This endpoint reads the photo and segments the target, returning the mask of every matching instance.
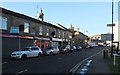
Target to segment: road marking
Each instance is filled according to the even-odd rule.
[[[97,55],[105,49],[102,49],[102,50],[95,54],[81,61],[77,64],[71,69],[70,69],[69,73],[75,74],[74,73],[79,67],[83,62]]]
[[[63,58],[58,58],[58,60],[61,60]]]
[[[28,71],[26,68],[25,70],[23,70],[17,73],[18,74]]]

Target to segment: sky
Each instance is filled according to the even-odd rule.
[[[112,3],[110,2],[2,2],[2,6],[1,7],[8,9],[12,11],[27,15],[28,16],[32,17],[37,19],[37,17],[35,17],[37,14],[37,4],[39,7],[39,9],[42,8],[44,15],[44,20],[45,22],[49,22],[53,24],[59,23],[67,28],[69,28],[70,24],[72,24],[76,31],[76,28],[79,28],[80,30],[80,31],[89,36],[95,35],[99,35],[104,34],[108,32],[109,32],[109,27],[107,27],[107,24],[111,24],[112,22]],[[116,1],[114,4],[114,21],[115,23],[118,19],[118,4]],[[40,13],[40,10],[39,11]],[[86,32],[87,31],[89,32]]]

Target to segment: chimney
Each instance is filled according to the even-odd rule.
[[[39,13],[38,19],[41,21],[45,20],[44,19],[44,17],[43,19],[44,15],[42,11],[42,9],[40,9],[41,13]]]
[[[77,28],[77,32],[79,32],[79,28]]]

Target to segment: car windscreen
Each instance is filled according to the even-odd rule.
[[[53,47],[52,49],[55,50],[53,49],[57,49],[57,47]]]
[[[74,45],[73,48],[76,48]]]
[[[20,51],[27,51],[31,48],[24,48]]]
[[[66,46],[62,46],[62,49],[66,48]]]
[[[50,50],[52,48],[50,47],[51,48],[47,48],[44,50]]]

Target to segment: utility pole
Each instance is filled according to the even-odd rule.
[[[113,0],[112,1],[112,41],[111,52],[111,58],[113,55]]]

